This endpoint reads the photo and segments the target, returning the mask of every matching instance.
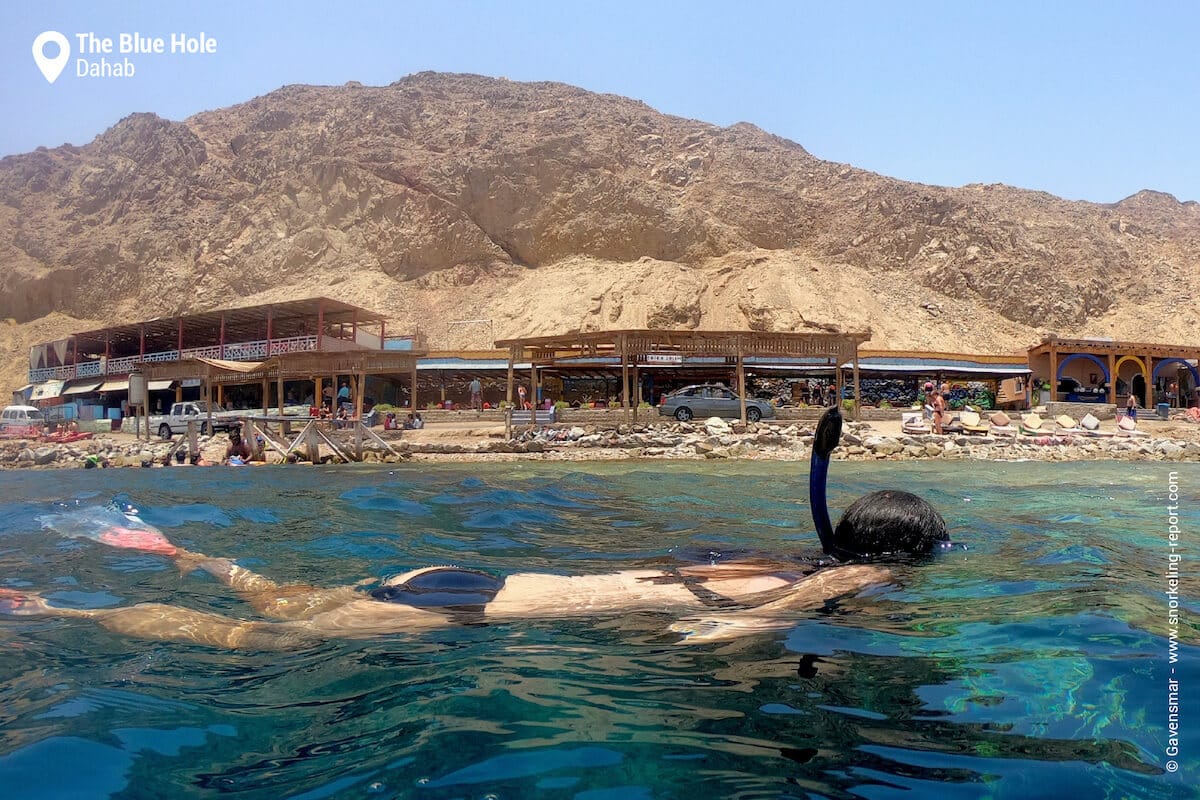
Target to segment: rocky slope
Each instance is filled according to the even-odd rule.
[[[405,329],[423,329],[434,348],[481,347],[493,336],[644,326],[793,330],[871,326],[874,346],[1009,353],[1045,333],[1196,343],[1200,281],[1200,206],[1147,190],[1113,205],[1082,203],[999,185],[946,188],[907,183],[813,157],[800,146],[744,123],[725,128],[661,114],[637,101],[551,83],[525,84],[476,76],[422,73],[383,87],[289,86],[246,103],[172,123],[149,113],[129,116],[84,147],[66,146],[0,159],[0,319],[7,318],[0,376],[8,385],[22,380],[27,345],[98,324],[323,294],[388,313]],[[487,319],[491,324],[449,325],[465,319]]]

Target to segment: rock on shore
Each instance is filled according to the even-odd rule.
[[[704,421],[602,426],[557,427],[525,430],[509,440],[495,434],[483,437],[416,441],[402,438],[389,442],[400,456],[377,450],[367,451],[367,461],[393,461],[410,458],[459,461],[526,458],[553,460],[592,460],[618,458],[803,460],[809,458],[814,429],[808,424],[750,423],[713,419]],[[881,435],[867,423],[846,423],[840,446],[831,454],[834,460],[911,460],[915,459],[1079,461],[1083,460],[1200,461],[1200,442],[1174,438],[1004,437],[949,435]],[[58,444],[24,440],[0,440],[0,468],[43,469],[82,467],[88,455],[109,466],[140,466],[144,463],[162,464],[173,444],[166,442],[118,442],[106,437],[67,444]],[[220,438],[200,437],[200,447],[206,459],[216,462],[223,455],[225,442]]]

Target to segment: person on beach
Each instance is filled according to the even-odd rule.
[[[251,456],[251,451],[249,445],[242,439],[240,427],[232,427],[229,432],[229,441],[224,458],[224,463],[228,465],[243,465],[249,463]]]
[[[1137,418],[1137,411],[1139,407],[1138,401],[1135,395],[1131,392],[1127,398],[1126,409],[1126,416],[1135,421]]]
[[[943,435],[943,427],[946,409],[946,399],[941,388],[934,390],[931,405],[933,410],[932,413],[933,418],[934,434]]]
[[[482,411],[482,384],[478,377],[472,379],[468,387],[471,399],[471,408],[477,411]]]
[[[527,572],[501,576],[478,570],[447,566],[424,567],[385,580],[332,588],[278,583],[222,557],[213,557],[177,546],[131,511],[84,509],[42,517],[43,526],[66,536],[89,538],[106,545],[168,556],[186,573],[200,569],[230,588],[270,621],[246,620],[160,603],[101,609],[55,608],[39,595],[21,590],[0,589],[0,613],[16,616],[53,616],[91,619],[109,630],[129,636],[234,649],[283,650],[331,638],[411,633],[466,624],[666,611],[685,615],[669,628],[692,641],[713,640],[790,627],[796,611],[823,607],[827,602],[890,581],[890,571],[879,562],[923,556],[951,547],[944,520],[925,500],[903,491],[875,491],[852,503],[834,529],[825,503],[829,454],[841,438],[841,416],[835,406],[824,414],[814,439],[809,484],[811,512],[825,554],[815,558],[787,557],[626,570],[598,575],[561,575]]]

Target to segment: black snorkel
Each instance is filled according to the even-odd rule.
[[[839,407],[833,406],[826,410],[818,423],[812,447],[810,470],[809,501],[812,516],[824,553],[837,561],[863,562],[884,559],[891,561],[957,548],[966,548],[950,541],[944,519],[927,501],[909,492],[894,490],[874,491],[858,499],[847,508],[835,532],[827,506],[827,479],[831,452],[839,444],[843,422]]]
[[[829,555],[835,555],[834,532],[827,505],[827,479],[831,452],[839,443],[843,421],[838,406],[834,405],[825,411],[818,424],[813,441],[810,466],[809,500],[812,517],[824,552]]]

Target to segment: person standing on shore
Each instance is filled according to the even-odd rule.
[[[481,382],[477,376],[469,384],[469,390],[471,398],[471,405],[474,410],[478,411],[482,411],[482,387]]]
[[[1137,410],[1139,407],[1138,401],[1136,395],[1131,392],[1128,397],[1126,405],[1126,416],[1136,421],[1137,417]]]
[[[943,425],[946,407],[946,400],[941,388],[937,388],[933,392],[931,405],[933,409],[933,415],[934,434],[943,435]]]

